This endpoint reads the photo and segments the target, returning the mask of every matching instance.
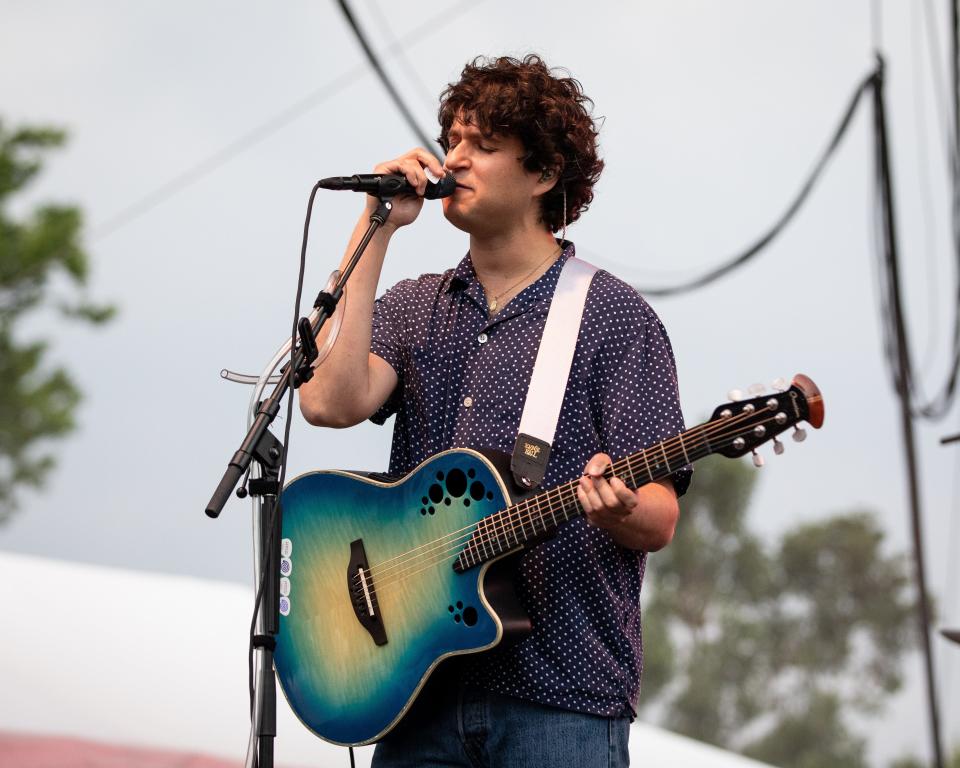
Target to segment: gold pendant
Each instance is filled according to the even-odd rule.
[[[496,297],[488,302],[488,305],[489,311],[493,312],[496,311],[497,307],[498,307],[498,303]]]

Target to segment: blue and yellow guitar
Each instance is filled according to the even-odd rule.
[[[362,745],[381,739],[400,721],[438,664],[449,657],[488,650],[531,629],[512,592],[509,556],[551,534],[559,525],[582,513],[576,496],[577,480],[527,497],[515,491],[507,457],[460,448],[435,455],[397,482],[352,472],[313,472],[293,480],[282,492],[281,597],[275,664],[281,687],[292,709],[306,726],[323,739],[341,745]],[[798,374],[786,391],[719,406],[709,421],[620,460],[609,470],[634,488],[666,477],[683,467],[714,452],[738,458],[803,420],[819,429],[824,413],[820,391],[808,377]]]

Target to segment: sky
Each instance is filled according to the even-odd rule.
[[[0,2],[0,118],[7,124],[52,123],[70,130],[70,146],[50,156],[40,180],[13,206],[16,213],[48,199],[81,205],[92,266],[89,296],[118,305],[119,318],[103,330],[61,324],[41,312],[22,329],[23,338],[52,337],[51,359],[68,367],[85,393],[76,433],[55,447],[60,465],[44,492],[25,494],[22,512],[0,531],[0,550],[249,584],[251,571],[250,504],[234,499],[214,522],[202,510],[245,432],[248,388],[220,379],[221,368],[256,374],[268,361],[290,328],[304,212],[310,188],[319,177],[364,172],[417,143],[370,70],[334,3]],[[923,3],[731,0],[722,4],[687,0],[575,5],[486,1],[444,4],[404,3],[355,2],[357,16],[425,131],[435,132],[435,96],[474,55],[539,53],[581,80],[601,121],[601,149],[607,165],[590,210],[568,233],[582,257],[638,285],[664,285],[697,274],[751,244],[785,209],[833,131],[856,85],[873,68],[875,41],[884,49],[904,294],[917,370],[932,391],[946,375],[955,272],[948,241],[945,102],[946,9]],[[803,371],[821,386],[827,410],[823,429],[766,461],[749,518],[769,538],[795,524],[860,507],[876,511],[893,550],[909,551],[910,533],[898,407],[883,357],[873,228],[871,119],[865,103],[809,202],[780,238],[749,266],[707,288],[675,298],[650,299],[673,340],[687,422],[701,421],[734,389]],[[929,585],[937,598],[941,626],[960,626],[960,524],[957,520],[960,446],[940,446],[940,437],[960,431],[956,406],[942,422],[917,426]],[[389,452],[389,430],[368,423],[342,432],[312,428],[294,416],[288,476],[323,468],[383,469]],[[454,265],[466,250],[465,236],[444,222],[439,205],[428,203],[417,224],[396,236],[380,285]],[[337,263],[363,203],[352,195],[331,193],[317,197],[309,246],[305,296],[314,296]],[[920,659],[909,659],[910,683],[881,718],[864,723],[875,757],[927,752]],[[945,729],[960,742],[960,649],[934,636]],[[940,60],[939,81],[932,74],[923,8],[933,13]]]

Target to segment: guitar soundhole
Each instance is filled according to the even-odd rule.
[[[448,473],[446,479],[446,485],[448,493],[455,498],[464,495],[467,489],[467,478],[465,474],[462,470],[455,468]]]
[[[427,491],[427,495],[422,497],[421,515],[436,513],[434,506],[438,506],[442,503],[446,506],[451,506],[454,500],[462,498],[464,506],[469,506],[471,501],[478,502],[486,498],[492,500],[493,496],[481,481],[467,479],[475,477],[476,473],[474,469],[469,469],[465,472],[458,468],[453,468],[445,476],[443,472],[436,472],[437,482],[431,484]]]
[[[464,607],[462,601],[457,601],[456,605],[448,605],[448,610],[453,616],[455,623],[461,623],[468,627],[474,627],[478,620],[478,611],[472,606],[468,606]]]
[[[470,495],[474,500],[479,501],[483,499],[486,490],[483,484],[479,481],[474,481],[470,487]]]

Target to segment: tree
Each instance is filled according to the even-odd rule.
[[[914,608],[907,558],[883,552],[883,535],[872,512],[855,511],[796,526],[771,547],[748,529],[746,513],[756,473],[742,463],[713,456],[698,465],[697,476],[683,504],[678,532],[670,546],[650,557],[651,596],[644,614],[645,662],[641,707],[657,712],[659,720],[670,729],[787,768],[827,766],[865,767],[865,741],[851,732],[843,716],[846,711],[874,712],[902,684],[901,657],[915,642],[912,619]]]
[[[40,155],[65,143],[65,132],[47,127],[26,127],[8,131],[0,121],[0,523],[5,522],[18,507],[17,490],[23,486],[42,487],[55,463],[48,442],[73,430],[75,413],[81,394],[65,369],[46,365],[48,342],[40,340],[22,341],[18,338],[18,325],[28,314],[45,309],[55,309],[64,317],[94,324],[104,323],[115,313],[112,307],[92,305],[81,298],[88,275],[88,258],[80,244],[82,218],[78,207],[43,203],[19,221],[10,212],[11,199],[34,180],[42,167]],[[51,281],[66,282],[69,299],[54,299]]]
[[[927,768],[927,764],[915,757],[903,757],[891,763],[889,768]],[[952,754],[948,758],[945,768],[960,768],[960,744],[954,747]]]

